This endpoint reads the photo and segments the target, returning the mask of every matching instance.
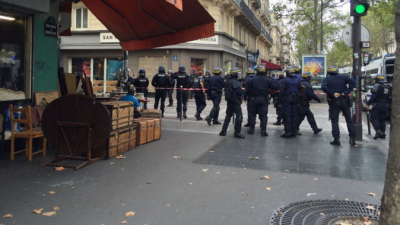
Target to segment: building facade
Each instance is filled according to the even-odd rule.
[[[231,68],[236,67],[243,73],[248,67],[253,67],[258,63],[269,60],[269,53],[274,41],[269,32],[269,27],[271,23],[271,17],[269,13],[269,4],[267,0],[222,0],[218,1],[208,0],[199,1],[215,20],[215,36],[180,44],[147,50],[130,51],[128,58],[129,62],[128,66],[133,74],[137,74],[139,68],[146,69],[149,80],[156,74],[159,65],[163,65],[167,68],[176,71],[180,65],[185,65],[188,74],[193,70],[203,73],[207,70],[211,71],[216,67],[220,67],[227,73]],[[100,86],[94,86],[95,91],[109,92],[114,88],[116,77],[121,73],[123,66],[123,53],[118,41],[86,7],[83,2],[73,4],[71,15],[71,27],[72,35],[68,37],[62,37],[60,44],[63,66],[67,72],[79,75],[84,73],[91,76],[93,80],[99,80]]]

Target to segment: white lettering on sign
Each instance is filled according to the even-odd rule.
[[[232,48],[239,51],[240,50],[240,46],[238,42],[234,41],[232,41]]]
[[[100,33],[100,43],[119,43],[119,40],[111,33]]]
[[[217,45],[218,43],[218,37],[216,34],[215,36],[206,38],[203,38],[193,41],[186,42],[188,43],[203,44],[208,44]]]

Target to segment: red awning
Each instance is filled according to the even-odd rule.
[[[266,61],[261,59],[261,64],[265,64],[265,68],[268,70],[282,70],[282,67],[279,65]]]
[[[214,35],[214,20],[200,3],[196,0],[183,0],[182,11],[165,0],[82,0],[88,8],[106,27],[110,32],[114,34],[119,41],[124,51],[133,50],[148,49],[191,41],[212,36]]]

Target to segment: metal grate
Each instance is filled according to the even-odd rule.
[[[358,202],[339,200],[314,200],[310,201],[305,201],[293,203],[287,206],[284,206],[276,210],[271,217],[270,221],[270,225],[332,225],[339,219],[368,217],[372,220],[379,220],[378,212],[380,211],[380,206],[372,204]],[[375,209],[368,209],[367,206],[371,206]]]

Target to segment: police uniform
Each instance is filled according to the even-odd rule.
[[[247,87],[245,92],[248,99],[248,104],[249,122],[250,128],[248,134],[253,135],[255,127],[256,119],[256,115],[259,114],[261,125],[261,136],[268,136],[266,131],[266,127],[268,119],[268,110],[269,100],[268,96],[271,89],[274,88],[274,84],[272,83],[271,79],[265,76],[266,72],[265,67],[260,65],[256,68],[257,74],[249,83],[248,87]]]
[[[187,119],[186,112],[187,110],[188,92],[187,90],[180,90],[179,88],[183,87],[184,88],[190,88],[191,86],[191,81],[189,75],[186,74],[184,66],[180,66],[179,69],[178,73],[173,74],[173,79],[176,79],[176,88],[178,88],[176,92],[177,104],[176,110],[177,112],[177,118],[181,118],[182,106],[183,108],[183,117]]]
[[[230,72],[230,78],[226,82],[224,86],[225,90],[225,98],[227,102],[227,106],[225,119],[223,125],[222,130],[219,135],[222,136],[226,136],[227,131],[230,121],[234,113],[236,116],[234,130],[234,137],[239,138],[245,138],[245,136],[239,132],[241,132],[241,128],[243,117],[242,113],[241,104],[243,100],[243,96],[244,92],[242,89],[242,84],[237,80],[239,71],[237,68],[233,68]]]
[[[195,116],[197,120],[202,120],[201,116],[200,115],[206,106],[205,90],[203,90],[204,88],[204,82],[203,77],[198,75],[198,76],[195,77],[193,81],[193,88],[200,89],[202,90],[194,90],[195,99],[196,105],[196,114]]]
[[[338,71],[336,67],[328,67],[328,75],[323,81],[322,86],[323,91],[327,94],[329,106],[329,116],[331,120],[332,126],[332,134],[335,140],[331,142],[332,145],[336,145],[340,146],[340,142],[339,117],[339,113],[342,112],[344,116],[346,121],[350,139],[350,145],[356,145],[355,138],[356,138],[356,134],[350,110],[349,99],[349,95],[355,86],[355,81],[347,76],[343,75],[338,75]]]
[[[221,124],[218,120],[219,112],[220,108],[219,106],[221,101],[222,91],[225,85],[224,78],[221,77],[222,72],[222,68],[216,68],[214,71],[214,75],[210,80],[210,98],[213,102],[213,107],[209,114],[210,115],[206,117],[207,124],[211,125],[211,119],[213,122],[213,124]]]
[[[168,73],[168,75],[171,79],[170,78],[171,82],[171,86],[172,88],[168,90],[168,95],[169,103],[168,107],[172,107],[173,105],[173,91],[174,91],[173,87],[175,87],[175,79],[172,79],[172,70],[169,70]]]
[[[322,131],[322,129],[318,128],[315,120],[314,115],[310,109],[310,101],[313,100],[318,101],[316,102],[321,102],[320,98],[315,94],[311,84],[310,81],[312,75],[311,72],[305,72],[302,77],[301,84],[305,88],[303,92],[301,94],[299,104],[299,117],[298,130],[303,120],[307,117],[308,122],[313,130],[315,135]]]
[[[250,89],[249,88],[250,81],[254,78],[255,71],[251,68],[249,68],[246,72],[246,77],[244,81],[244,85],[245,89],[246,90]],[[247,102],[247,109],[248,115],[247,124],[244,125],[244,127],[250,127],[249,118],[249,114],[250,108],[249,110],[249,105]],[[248,101],[247,91],[246,91],[245,91],[244,96],[244,100],[247,101]]]
[[[297,79],[301,81],[302,79],[302,75],[300,71],[300,67],[296,65],[292,65],[293,70],[294,68],[294,73]]]
[[[275,93],[274,106],[276,108],[277,120],[273,125],[280,125],[282,124],[282,120],[283,114],[282,105],[278,102],[279,94],[279,90],[282,83],[283,81],[284,83],[285,78],[283,74],[280,74],[278,80],[276,82],[276,87],[277,93]]]
[[[168,91],[167,87],[168,88],[170,88],[172,83],[171,82],[171,78],[167,75],[165,74],[165,70],[164,66],[160,66],[158,70],[159,70],[159,73],[154,76],[151,83],[156,88],[155,99],[154,109],[158,109],[158,107],[160,99],[161,99],[161,106],[160,106],[162,118],[163,116],[164,118],[165,101]],[[157,89],[160,88],[162,89]]]
[[[136,89],[136,93],[142,93],[144,94],[144,98],[147,99],[148,93],[148,89],[147,89],[149,85],[149,81],[147,77],[146,76],[146,72],[144,68],[140,69],[138,73],[139,73],[139,77],[135,79],[133,85],[134,85]],[[147,109],[147,103],[146,101],[143,105],[143,109]]]
[[[285,72],[286,72],[286,76],[285,80],[281,83],[279,97],[278,102],[282,105],[284,120],[285,129],[285,133],[280,137],[287,138],[295,137],[297,129],[298,123],[298,96],[300,92],[301,88],[300,80],[298,80],[294,73],[294,69],[292,67],[288,67]]]
[[[191,75],[190,76],[191,81],[193,82],[195,78],[196,76],[197,78],[198,74],[196,74],[196,70],[193,70]],[[193,99],[194,91],[192,90],[190,90],[190,99]],[[191,83],[191,86],[193,86],[193,83]]]
[[[206,71],[206,73],[203,78],[204,78],[204,82],[203,84],[205,89],[208,89],[206,90],[207,98],[208,99],[210,99],[210,90],[209,92],[210,84],[211,76],[209,71]]]
[[[388,105],[390,98],[391,88],[383,84],[384,80],[384,76],[378,75],[375,79],[376,82],[371,91],[372,95],[370,99],[368,100],[367,104],[368,106],[373,105],[371,112],[371,122],[376,132],[374,139],[379,139],[377,138],[385,139],[386,135],[385,136],[386,126],[386,117],[388,114]]]

